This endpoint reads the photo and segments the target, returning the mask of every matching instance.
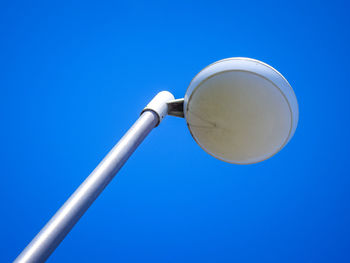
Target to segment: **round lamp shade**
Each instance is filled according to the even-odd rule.
[[[249,164],[262,161],[274,155],[286,145],[293,135],[297,126],[298,118],[298,105],[294,92],[285,78],[276,70],[270,66],[260,61],[246,58],[229,58],[214,63],[203,69],[191,82],[186,92],[184,100],[184,113],[190,131],[193,137],[204,150],[216,158],[230,163],[243,164]]]

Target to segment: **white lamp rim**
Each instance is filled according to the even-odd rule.
[[[277,70],[265,63],[255,59],[240,57],[233,58],[229,58],[217,61],[209,65],[199,72],[192,80],[187,89],[184,100],[184,113],[187,125],[191,134],[194,139],[203,150],[212,156],[225,162],[237,164],[251,164],[263,161],[275,155],[287,144],[294,135],[297,125],[299,116],[297,99],[292,88],[286,79]],[[214,154],[204,147],[197,139],[192,132],[190,125],[187,120],[187,116],[188,106],[195,91],[207,80],[217,75],[227,72],[231,72],[234,71],[247,72],[258,76],[270,82],[282,95],[288,105],[291,116],[291,122],[288,135],[283,143],[277,150],[268,155],[264,155],[264,157],[253,162],[242,162],[233,160],[229,160]]]

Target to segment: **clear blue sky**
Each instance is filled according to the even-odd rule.
[[[145,2],[131,1],[2,1],[0,5],[0,165],[1,169],[0,198],[0,263],[13,260],[132,124],[148,101],[160,90],[169,90],[178,98],[182,97],[190,81],[202,68],[219,59],[241,56],[262,60],[279,70],[290,82],[297,96],[300,109],[300,120],[294,138],[281,152],[265,162],[248,166],[241,166],[224,163],[209,156],[194,142],[183,119],[169,117],[155,129],[50,258],[48,262],[305,262],[350,262],[350,221],[349,124],[350,120],[349,99],[350,15],[347,1],[177,1]]]

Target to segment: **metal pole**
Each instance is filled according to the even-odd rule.
[[[168,92],[160,92],[148,105],[144,110],[140,117],[108,154],[72,195],[56,213],[51,219],[15,260],[16,263],[43,262],[48,258],[99,195],[109,183],[139,145],[155,126],[156,127],[167,113],[167,106],[166,102],[174,99],[173,95]]]

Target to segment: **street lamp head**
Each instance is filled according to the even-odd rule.
[[[211,64],[198,73],[191,82],[184,97],[184,114],[190,131],[194,139],[206,152],[219,159],[230,163],[241,164],[249,164],[262,161],[272,156],[282,149],[293,136],[298,122],[298,106],[296,97],[291,87],[285,78],[276,70],[270,66],[260,61],[246,58],[229,58]]]

